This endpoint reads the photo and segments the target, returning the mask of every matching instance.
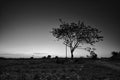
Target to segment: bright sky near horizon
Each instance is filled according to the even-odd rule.
[[[97,28],[102,31],[102,35],[104,36],[104,41],[97,43],[95,47],[97,48],[96,53],[97,53],[99,57],[109,57],[112,50],[113,51],[120,51],[120,47],[119,43],[120,39],[119,33],[120,35],[119,20],[119,5],[116,1],[112,2],[98,1],[99,2],[72,0],[71,1],[65,0],[17,0],[13,0],[7,1],[9,0],[3,0],[5,1],[1,1],[0,6],[0,57],[30,57],[33,55],[36,57],[46,56],[49,54],[53,56],[60,56],[65,57],[65,45],[62,44],[62,41],[57,41],[57,39],[53,37],[51,33],[49,32],[54,28],[59,27],[60,23],[58,19],[61,18],[66,22],[76,22],[79,20],[83,21],[86,25],[89,25]],[[89,55],[88,51],[77,49],[74,54],[77,57]],[[69,47],[68,49],[68,56],[70,56]]]

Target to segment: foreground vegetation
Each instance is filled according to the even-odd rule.
[[[0,62],[0,80],[120,80],[120,71],[118,70],[113,69],[109,67],[102,65],[101,65],[98,63],[97,62],[101,61],[102,63],[102,60],[98,60],[84,59],[76,59],[70,60],[72,59],[66,59],[63,58],[59,59],[1,59]]]

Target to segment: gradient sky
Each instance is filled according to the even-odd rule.
[[[62,44],[62,41],[59,41],[50,34],[50,31],[54,28],[59,27],[60,23],[58,19],[60,18],[67,22],[76,22],[79,20],[83,21],[87,25],[89,25],[97,28],[102,31],[102,35],[104,36],[104,41],[97,43],[95,47],[97,48],[96,53],[97,53],[99,57],[107,57],[111,56],[111,51],[119,51],[120,49],[120,44],[119,46],[120,40],[120,30],[119,25],[120,27],[119,18],[119,6],[118,2],[113,1],[115,2],[109,1],[108,2],[102,1],[93,1],[95,2],[90,1],[70,0],[2,0],[0,3],[0,56],[9,57],[29,57],[33,55],[36,57],[46,56],[46,55],[50,54],[53,56],[60,56],[64,57],[65,55],[65,45]],[[78,57],[83,56],[89,55],[88,51],[77,49],[74,54]],[[70,53],[68,48],[68,56],[70,56]]]

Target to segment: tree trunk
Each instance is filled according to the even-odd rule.
[[[71,49],[71,58],[72,60],[74,56],[73,55],[74,49]]]

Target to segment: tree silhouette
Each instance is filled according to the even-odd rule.
[[[98,34],[102,32],[95,28],[90,27],[92,26],[87,26],[82,22],[78,21],[78,23],[73,23],[75,22],[68,24],[70,23],[66,23],[64,22],[60,19],[58,20],[62,23],[61,24],[59,28],[53,28],[51,32],[53,35],[55,37],[59,40],[63,40],[63,44],[68,45],[66,46],[70,47],[71,54],[71,58],[73,58],[73,52],[74,52],[76,48],[81,47],[82,47],[81,45],[85,44],[89,44],[93,45],[95,43],[103,40],[103,36],[101,36]]]

